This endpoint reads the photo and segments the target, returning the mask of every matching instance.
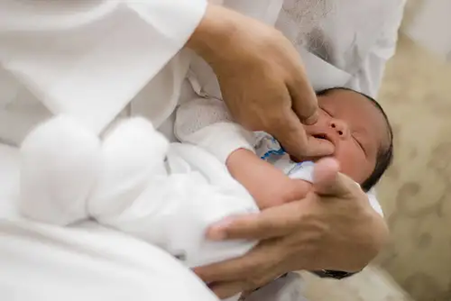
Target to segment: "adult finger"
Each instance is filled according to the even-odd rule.
[[[283,236],[296,228],[300,218],[300,202],[291,202],[279,206],[266,209],[258,214],[247,215],[243,216],[231,217],[210,227],[207,232],[207,238],[214,240],[237,239],[243,239],[260,240]]]
[[[313,177],[313,186],[316,193],[323,196],[345,197],[351,194],[354,189],[358,188],[358,184],[343,174],[339,173],[340,167],[338,161],[332,158],[324,158],[317,162],[315,165]]]
[[[290,108],[286,108],[280,112],[284,115],[278,119],[282,121],[274,128],[267,131],[276,138],[290,155],[300,158],[308,156],[309,157],[327,156],[333,153],[334,147],[332,143],[324,139],[316,139],[313,137],[308,137],[303,126],[295,112]]]
[[[268,280],[282,273],[278,269],[281,257],[283,257],[283,246],[281,246],[279,240],[268,240],[259,244],[246,254],[237,258],[201,267],[197,267],[193,269],[194,273],[205,282],[211,284],[217,282],[234,282],[240,280],[245,280],[250,283],[250,288],[254,288]]]
[[[287,87],[291,98],[292,108],[302,123],[309,125],[316,123],[319,117],[318,110],[318,106],[316,94],[313,89],[308,80],[303,66],[300,63],[297,69],[294,73],[293,79],[287,83]]]
[[[240,293],[246,290],[251,289],[246,281],[233,281],[231,282],[224,282],[214,283],[208,286],[220,299],[223,299],[231,297]]]
[[[245,277],[255,269],[258,264],[256,257],[252,256],[253,250],[245,256],[221,262],[211,264],[206,266],[198,267],[194,268],[193,270],[196,275],[206,283],[212,283],[220,281],[234,281],[239,278],[241,279]]]

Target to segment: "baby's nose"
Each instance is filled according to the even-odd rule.
[[[337,133],[339,136],[343,137],[343,138],[348,136],[349,132],[349,129],[347,123],[341,120],[335,119],[330,122],[330,127],[334,129]]]

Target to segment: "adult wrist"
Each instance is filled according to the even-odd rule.
[[[237,30],[236,22],[234,22],[234,16],[240,14],[231,10],[215,4],[208,4],[204,16],[196,29],[187,42],[186,46],[194,51],[206,61],[211,64],[220,57],[226,58],[230,53],[225,49],[232,45],[232,40],[234,37]]]

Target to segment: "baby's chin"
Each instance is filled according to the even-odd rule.
[[[290,155],[290,159],[295,162],[300,162],[311,161],[316,162],[321,159],[324,158],[331,157],[329,158],[334,158],[334,156],[305,156],[300,158],[296,158],[296,157]]]

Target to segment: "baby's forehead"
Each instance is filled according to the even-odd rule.
[[[334,88],[336,89],[327,90],[327,93],[318,95],[318,102],[319,106],[325,105],[329,108],[336,108],[340,111],[347,110],[345,111],[359,112],[365,114],[370,114],[384,118],[384,114],[382,110],[375,100],[372,99],[367,96],[356,91],[342,88]]]
[[[350,89],[344,88],[336,88],[330,89],[318,93],[318,103],[326,102],[332,105],[338,105],[342,106],[355,104],[356,102],[360,103],[361,101],[370,102],[370,100],[364,95],[360,93]]]

